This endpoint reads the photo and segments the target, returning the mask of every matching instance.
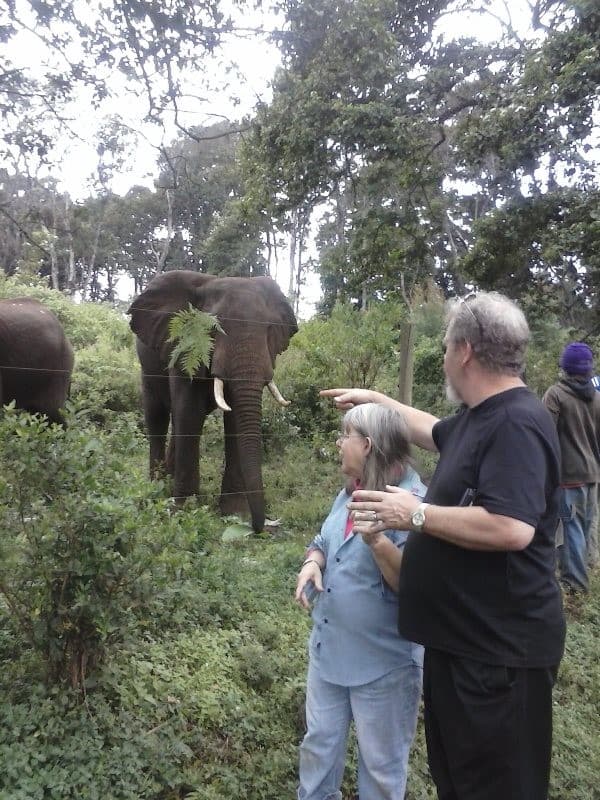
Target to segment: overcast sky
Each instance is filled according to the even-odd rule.
[[[61,138],[53,174],[74,199],[82,199],[93,192],[92,178],[97,164],[96,146],[98,130],[111,114],[118,114],[131,129],[138,132],[137,140],[126,161],[127,169],[117,174],[110,187],[122,195],[137,182],[152,187],[153,178],[157,176],[157,146],[170,142],[177,134],[175,127],[167,123],[164,129],[140,122],[146,109],[144,98],[135,96],[125,85],[120,75],[115,72],[110,82],[110,96],[96,111],[92,107],[89,94],[82,89],[75,105],[70,109],[69,134]],[[187,126],[209,124],[220,118],[238,119],[253,109],[259,100],[269,102],[271,95],[269,83],[279,62],[278,50],[264,38],[232,36],[218,58],[202,56],[202,74],[209,75],[214,83],[221,78],[231,82],[228,88],[211,94],[205,90],[200,75],[192,72],[187,76],[186,92],[190,95],[180,105],[189,109],[184,121]],[[501,38],[501,24],[491,16],[468,12],[445,16],[439,32],[449,39],[473,35],[485,42]],[[38,40],[31,32],[23,31],[10,45],[7,55],[15,64],[32,70],[43,69],[46,57]],[[491,8],[503,19],[509,13],[514,27],[523,32],[528,26],[530,11],[526,0],[498,0]],[[239,25],[271,29],[282,26],[272,15],[243,14],[238,10]],[[302,316],[310,316],[319,293],[318,281],[312,275],[306,288]],[[287,292],[287,254],[282,252],[278,278]],[[230,72],[226,78],[223,65],[233,63],[239,68],[239,75]],[[234,103],[233,96],[238,97],[238,104]]]
[[[109,83],[111,95],[98,109],[92,109],[89,92],[81,90],[76,104],[69,110],[69,133],[61,141],[57,161],[61,164],[53,172],[63,187],[75,198],[83,198],[90,193],[89,178],[97,165],[96,134],[108,116],[116,113],[135,131],[141,133],[128,162],[128,170],[115,178],[112,189],[123,194],[136,182],[151,186],[156,172],[157,145],[170,142],[177,134],[175,127],[167,123],[166,130],[140,122],[146,108],[143,97],[136,98],[125,85],[119,73],[115,71]],[[241,79],[234,79],[230,88],[209,94],[205,89],[199,75],[189,74],[186,85],[190,98],[182,102],[189,110],[185,120],[188,125],[208,124],[216,119],[212,114],[234,119],[252,111],[258,101],[268,101],[271,95],[269,83],[279,62],[278,49],[264,38],[231,36],[220,55],[220,59],[202,56],[201,72],[218,80],[220,70],[223,80],[232,79],[224,77],[223,64],[238,64]],[[500,24],[492,17],[471,12],[445,16],[440,30],[446,37],[475,36],[485,41],[497,40],[501,34]],[[43,69],[46,55],[34,33],[23,31],[9,46],[6,53],[15,64],[32,70]],[[512,22],[518,30],[527,27],[530,13],[526,0],[499,0],[491,6],[499,16],[506,17],[509,7]],[[273,15],[256,12],[245,15],[232,7],[240,25],[272,29],[282,25]],[[206,100],[201,103],[191,97],[200,94]],[[239,103],[234,106],[233,95],[238,97]]]

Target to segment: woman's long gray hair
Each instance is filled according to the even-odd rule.
[[[359,434],[370,439],[372,446],[366,459],[361,480],[361,488],[372,490],[383,490],[387,484],[395,484],[401,475],[410,455],[410,446],[408,426],[403,416],[397,411],[377,403],[366,403],[358,405],[347,411],[343,418],[343,431],[346,433],[350,427]]]

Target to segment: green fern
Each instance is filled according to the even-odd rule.
[[[188,308],[175,313],[169,321],[169,332],[168,341],[175,343],[169,363],[169,368],[173,368],[179,360],[179,366],[191,379],[202,364],[208,366],[214,343],[211,333],[215,330],[225,334],[216,316],[198,310],[190,303]]]

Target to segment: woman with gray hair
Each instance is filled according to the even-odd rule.
[[[346,486],[337,497],[319,533],[309,545],[297,581],[295,600],[308,609],[313,598],[313,629],[310,637],[306,705],[307,732],[300,747],[298,800],[340,800],[349,726],[354,718],[359,749],[358,790],[361,800],[403,800],[405,792],[409,749],[414,736],[422,681],[422,648],[397,634],[397,587],[406,531],[376,529],[379,523],[374,511],[349,515],[347,506],[356,488],[383,490],[389,485],[400,486],[421,499],[427,490],[409,463],[408,428],[402,414],[377,403],[367,403],[353,407],[344,415],[341,435],[337,439]],[[360,523],[361,535],[352,529]]]

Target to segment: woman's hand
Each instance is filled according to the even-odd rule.
[[[295,594],[295,601],[305,609],[310,611],[310,605],[304,592],[306,586],[311,580],[318,592],[323,592],[322,571],[321,560],[324,567],[324,555],[319,550],[319,554],[315,560],[308,560],[303,564],[297,577],[297,582]]]
[[[363,540],[369,547],[373,547],[383,535],[383,531],[387,528],[382,527],[375,512],[370,510],[363,511],[359,510],[354,510],[350,512],[353,525],[353,532],[362,536]],[[347,507],[352,508],[352,503]]]
[[[379,498],[378,512],[364,507],[367,501],[360,503],[351,502],[348,507],[363,506],[362,509],[351,511],[353,522],[353,531],[362,535],[363,540],[369,547],[372,555],[380,570],[385,581],[393,591],[398,592],[399,579],[402,557],[402,551],[383,533],[386,529],[399,527],[394,524],[389,524],[379,517],[382,507],[383,499]],[[363,491],[362,494],[379,497],[385,496],[387,492],[373,492]],[[373,503],[378,501],[372,500]]]
[[[355,531],[367,536],[390,529],[403,530],[411,530],[411,515],[423,500],[406,490],[393,486],[386,486],[386,491],[379,491],[357,490],[353,492],[352,500],[348,505],[349,510],[353,513],[356,523],[353,527]]]

